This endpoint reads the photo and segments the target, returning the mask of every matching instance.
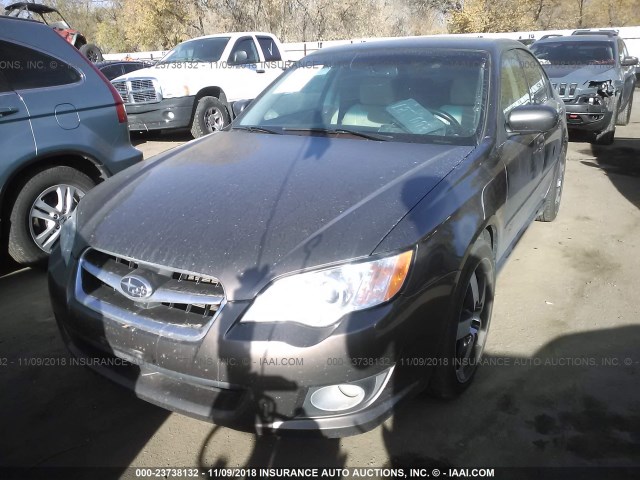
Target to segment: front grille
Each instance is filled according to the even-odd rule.
[[[138,104],[155,103],[161,100],[162,98],[156,79],[132,79],[130,80],[119,80],[112,82],[114,86],[122,98],[125,104]]]
[[[120,81],[116,82],[113,82],[113,85],[116,90],[120,95],[124,103],[129,103],[128,90],[127,85],[125,81]]]
[[[82,257],[76,283],[76,293],[85,305],[103,314],[108,310],[125,323],[137,323],[138,319],[147,320],[161,329],[167,325],[198,329],[211,321],[223,303],[225,296],[223,286],[216,278],[179,271],[135,260],[127,259],[91,248]],[[133,278],[133,283],[127,284],[128,278]],[[138,288],[136,283],[145,285]]]
[[[566,100],[568,98],[574,98],[577,87],[577,83],[553,83],[552,85],[554,89],[558,92],[559,96]]]

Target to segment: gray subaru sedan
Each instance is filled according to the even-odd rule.
[[[441,38],[374,42],[319,51],[298,62],[263,92],[226,130],[193,141],[123,172],[86,194],[62,232],[60,244],[50,258],[49,283],[54,310],[63,338],[73,354],[110,379],[134,391],[138,397],[172,410],[237,429],[261,432],[303,432],[335,437],[363,432],[383,422],[406,397],[426,388],[436,397],[453,398],[469,386],[480,362],[490,323],[496,273],[521,234],[535,218],[551,222],[558,213],[563,184],[567,137],[564,106],[534,56],[519,41]]]

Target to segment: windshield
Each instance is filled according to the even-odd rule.
[[[425,49],[405,50],[389,49],[372,52],[353,53],[331,56],[307,57],[287,71],[250,106],[234,125],[238,128],[252,129],[284,134],[332,134],[391,141],[418,142],[438,142],[474,144],[476,133],[480,125],[486,91],[488,59],[487,52],[443,49]]]
[[[590,41],[576,41],[574,42],[564,42],[535,44],[530,48],[539,60],[541,64],[564,65],[615,64],[612,44],[608,42]]]
[[[193,40],[182,43],[177,46],[166,55],[158,64],[185,62],[218,62],[229,40],[229,37],[212,37]]]

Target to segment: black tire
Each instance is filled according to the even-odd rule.
[[[103,61],[103,56],[101,50],[94,44],[87,43],[89,44],[82,45],[78,50],[93,63],[95,63]]]
[[[566,144],[562,147],[563,151],[558,162],[552,184],[545,198],[542,212],[538,216],[536,220],[543,222],[550,222],[555,220],[559,211],[564,183],[564,179],[566,164],[566,155],[567,149]]]
[[[461,273],[459,282],[454,295],[451,313],[440,354],[441,360],[433,373],[427,391],[432,396],[443,399],[455,398],[468,388],[474,378],[482,356],[491,318],[495,284],[495,261],[490,236],[485,230],[472,246],[468,260]],[[466,324],[473,325],[473,321],[465,321],[473,313],[474,319],[477,313],[476,333],[475,338],[472,330],[465,336]],[[473,285],[475,276],[475,293],[484,292],[478,295],[482,300],[482,306],[477,312]],[[474,312],[469,311],[471,297],[473,306]],[[468,351],[469,356],[462,355]]]
[[[211,96],[204,96],[198,100],[194,114],[191,129],[191,133],[195,139],[222,129],[230,123],[230,117],[227,108],[218,98]]]
[[[34,238],[40,230],[44,228],[45,223],[37,219],[32,218],[32,212],[35,202],[41,197],[43,193],[56,186],[68,186],[78,190],[78,196],[89,191],[95,184],[89,177],[75,169],[64,166],[57,166],[40,171],[31,177],[24,185],[18,194],[12,206],[8,231],[8,251],[11,257],[20,264],[30,266],[42,264],[47,260],[50,250],[50,245],[46,245],[44,249],[39,246]],[[67,217],[75,207],[76,199],[75,195],[70,207],[62,216]],[[60,227],[64,220],[51,217],[51,222],[55,222],[56,227]],[[50,244],[55,245],[57,239]],[[49,195],[55,195],[54,191]]]
[[[630,118],[632,109],[633,99],[633,91],[625,108],[625,109],[619,112],[618,117],[616,124],[622,126],[628,125]]]
[[[597,145],[610,145],[614,143],[615,132],[616,128],[617,119],[618,103],[614,105],[612,116],[609,124],[605,130],[596,134],[594,138],[593,143]]]

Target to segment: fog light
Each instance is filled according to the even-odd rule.
[[[365,392],[363,388],[357,385],[349,384],[340,384],[331,386],[323,387],[314,392],[310,399],[313,406],[318,409],[326,411],[338,411],[351,409],[363,401],[365,396]]]
[[[167,118],[170,120],[172,120],[176,117],[175,116],[174,112],[168,112],[167,114]]]

